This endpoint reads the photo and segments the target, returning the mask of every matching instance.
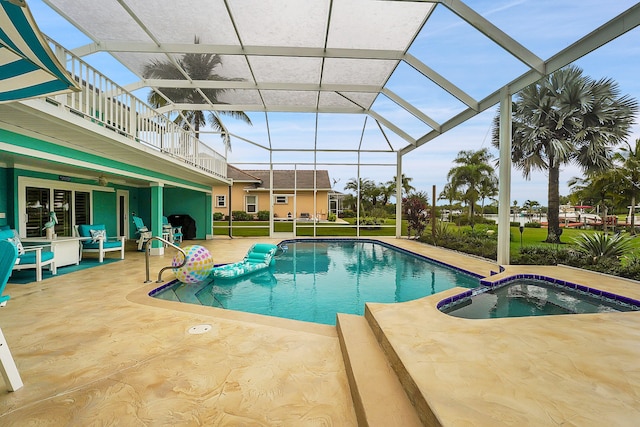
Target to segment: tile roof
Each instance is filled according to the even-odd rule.
[[[274,184],[274,189],[279,190],[293,190],[295,185],[298,189],[314,189],[314,170],[273,170]],[[228,172],[227,177],[232,178],[236,181],[260,181],[259,188],[266,189],[270,188],[270,170],[241,170],[232,166],[228,165]],[[323,190],[331,190],[330,178],[327,170],[316,170],[316,189]]]

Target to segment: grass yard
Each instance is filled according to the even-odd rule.
[[[355,223],[355,218],[347,218],[348,224],[342,224],[327,222],[315,223],[315,235],[319,237],[355,237],[357,233]],[[269,223],[264,221],[234,221],[233,226],[233,236],[240,237],[269,237]],[[524,228],[522,235],[522,246],[555,246],[544,242],[547,235],[547,228]],[[385,236],[395,236],[395,220],[388,219],[383,226],[376,226],[372,227],[360,226],[360,236],[366,237]],[[561,239],[563,243],[562,247],[568,247],[565,245],[572,245],[573,240],[582,233],[595,233],[597,230],[568,228],[563,230]],[[510,252],[512,256],[518,255],[521,245],[519,227],[510,227]],[[310,222],[297,222],[297,231],[296,236],[307,237],[314,235],[314,224]],[[293,232],[293,221],[275,221],[274,226],[276,232]],[[228,221],[214,221],[214,235],[228,235]],[[448,223],[450,232],[454,232],[471,228],[467,226],[459,227],[452,223]],[[633,239],[634,252],[640,253],[640,237]],[[497,226],[477,225],[476,230],[484,228],[497,230]],[[402,229],[402,235],[407,236],[407,223],[403,220]],[[426,228],[425,233],[430,233],[430,228]]]
[[[349,219],[349,224],[343,224],[328,222],[320,222],[315,224],[315,230],[316,236],[325,237],[356,237],[357,231],[354,218]],[[233,236],[242,237],[250,237],[269,236],[269,223],[265,221],[233,221],[232,232]],[[360,230],[360,236],[374,237],[375,236],[395,236],[395,220],[387,220],[383,226],[373,226],[373,227],[361,225]],[[297,222],[296,236],[306,237],[314,235],[314,222]],[[274,226],[274,232],[293,232],[293,221],[275,221]],[[215,235],[228,235],[228,221],[214,221],[213,230]],[[407,231],[406,222],[403,220],[402,230],[402,234],[406,235]]]

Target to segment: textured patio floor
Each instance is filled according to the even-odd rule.
[[[0,425],[194,425],[349,426],[357,424],[335,327],[162,301],[145,297],[158,284],[145,284],[144,259],[142,253],[128,251],[126,260],[25,285],[7,285],[11,300],[0,312],[0,323],[25,385],[14,393],[0,386]],[[390,341],[404,355],[408,370],[416,373],[418,386],[442,425],[603,425],[637,425],[640,413],[640,313],[606,315],[554,316],[545,320],[501,319],[497,322],[454,319],[432,309],[439,297],[433,297],[398,305],[371,305]],[[405,240],[383,239],[389,242],[486,276],[497,269],[493,263]],[[544,274],[565,274],[577,281],[640,298],[640,284],[572,270],[545,267]],[[238,261],[256,239],[217,240],[194,242],[209,247],[217,263]],[[152,276],[174,255],[169,250],[164,257],[152,257]],[[192,326],[210,324],[211,331],[197,335],[187,333]],[[486,330],[480,324],[494,322]]]

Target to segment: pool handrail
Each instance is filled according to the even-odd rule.
[[[144,283],[150,283],[150,244],[153,240],[157,240],[163,242],[166,246],[170,246],[183,254],[183,260],[181,264],[176,266],[166,266],[161,269],[158,273],[158,278],[155,283],[162,283],[162,273],[166,270],[172,268],[178,268],[182,267],[186,264],[187,260],[187,254],[183,249],[163,238],[158,236],[153,236],[145,242],[145,253],[146,275],[146,279]]]

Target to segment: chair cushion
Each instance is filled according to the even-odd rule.
[[[100,239],[106,239],[106,230],[104,229],[91,229],[90,232],[92,238],[91,242],[93,243],[97,243]]]
[[[104,224],[80,224],[82,225],[78,225],[78,232],[81,238],[82,237],[92,237],[91,232],[91,230],[106,230],[106,228]]]
[[[29,251],[18,257],[19,261],[18,265],[31,264],[36,264],[36,251]],[[42,251],[41,254],[41,262],[45,262],[50,260],[54,258],[54,253],[47,251],[48,252]]]
[[[121,241],[104,241],[103,244],[103,249],[107,250],[109,249],[119,248],[123,247]],[[99,249],[99,242],[83,242],[83,249]]]

